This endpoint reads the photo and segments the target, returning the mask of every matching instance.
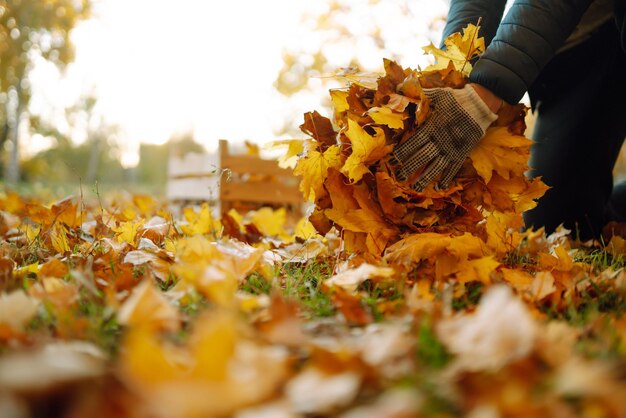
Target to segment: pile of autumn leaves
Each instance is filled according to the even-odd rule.
[[[65,417],[153,417],[158,418],[304,416],[378,417],[419,416],[623,416],[626,412],[624,377],[613,372],[626,355],[626,322],[615,315],[577,327],[559,319],[587,304],[589,295],[606,299],[608,309],[620,307],[626,293],[626,274],[579,261],[588,250],[576,248],[565,229],[547,237],[543,230],[520,232],[521,216],[547,189],[540,179],[525,178],[530,142],[524,135],[524,107],[506,107],[448,190],[416,192],[395,180],[387,161],[394,146],[408,137],[430,114],[422,88],[437,86],[462,87],[472,66],[467,60],[485,49],[473,26],[447,40],[447,51],[425,48],[437,58],[437,64],[422,71],[405,69],[387,60],[383,77],[343,73],[351,82],[346,89],[332,90],[333,120],[308,112],[301,128],[312,136],[295,164],[304,196],[314,204],[313,214],[288,227],[286,210],[264,208],[242,215],[233,210],[217,219],[209,205],[185,208],[179,217],[147,195],[90,204],[70,198],[50,203],[8,192],[0,196],[0,416],[30,417],[25,408],[32,404],[41,417],[47,402],[58,407],[60,397],[66,401]],[[330,303],[329,318],[316,317],[288,294]],[[617,260],[626,256],[626,241],[615,236],[603,253]],[[615,357],[598,358],[578,353],[575,345],[585,341]]]
[[[447,40],[448,50],[442,51],[430,46],[429,51],[439,58],[437,64],[422,71],[403,68],[394,62],[385,60],[385,74],[373,83],[370,77],[360,81],[358,74],[353,74],[348,88],[330,91],[335,114],[332,121],[316,112],[307,113],[301,129],[312,137],[306,144],[306,155],[297,162],[295,173],[302,176],[301,188],[306,198],[316,205],[310,220],[322,235],[334,226],[342,232],[346,250],[377,255],[392,252],[424,237],[446,237],[468,235],[481,238],[485,245],[486,254],[499,254],[517,247],[521,238],[508,233],[508,229],[518,229],[522,226],[521,213],[535,206],[535,201],[548,189],[540,179],[526,179],[530,140],[523,136],[525,110],[522,105],[506,107],[470,157],[450,189],[437,191],[431,186],[423,192],[414,192],[409,184],[396,182],[387,161],[394,146],[405,140],[428,118],[430,110],[423,88],[442,87],[460,88],[465,84],[471,67],[470,60],[484,49],[483,40],[475,38],[477,27],[469,26],[462,35],[456,34]]]
[[[538,301],[550,296],[562,308],[562,298],[575,296],[574,285],[584,274],[573,260],[569,231],[562,230],[548,238],[542,229],[522,231],[522,213],[536,206],[536,201],[548,188],[540,178],[531,179],[526,176],[531,140],[524,136],[526,108],[522,105],[505,105],[483,139],[473,151],[450,187],[445,190],[435,190],[434,183],[421,192],[414,191],[408,182],[397,182],[388,161],[395,146],[408,138],[429,116],[429,102],[422,89],[437,87],[461,88],[467,83],[472,59],[484,51],[484,40],[477,37],[478,27],[470,24],[463,32],[451,35],[446,41],[446,50],[440,50],[431,45],[424,50],[436,57],[436,63],[423,70],[406,69],[389,60],[384,60],[385,74],[375,78],[368,74],[349,72],[341,74],[350,81],[345,89],[330,90],[334,111],[332,120],[314,112],[306,113],[301,129],[309,135],[303,155],[297,162],[294,173],[302,177],[301,189],[305,197],[315,205],[309,220],[322,236],[333,229],[339,231],[345,251],[373,263],[382,263],[407,272],[426,288],[443,289],[444,284],[454,286],[456,294],[463,293],[467,283],[477,281],[486,285],[505,281],[527,300]],[[620,237],[614,237],[609,247],[618,258],[624,243]],[[524,260],[518,264],[510,260]]]

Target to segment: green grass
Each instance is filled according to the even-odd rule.
[[[285,265],[280,272],[280,288],[283,295],[289,298],[294,298],[300,301],[306,310],[307,314],[312,318],[321,317],[326,317],[334,315],[335,309],[329,296],[322,288],[323,281],[332,275],[332,267],[331,263],[323,261],[311,260],[304,264],[296,263],[290,263]]]
[[[608,269],[617,270],[626,267],[626,261],[623,256],[614,256],[608,251],[602,248],[599,248],[588,251],[577,251],[573,261],[590,264],[596,271],[603,271]]]

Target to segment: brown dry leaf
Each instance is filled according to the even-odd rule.
[[[0,258],[0,291],[4,290],[10,283],[13,277],[16,264],[12,259],[8,258]]]
[[[320,144],[320,152],[325,153],[327,149],[337,144],[337,135],[329,119],[320,115],[317,111],[312,112],[308,112],[304,114],[304,123],[299,127],[302,131],[308,134]]]
[[[3,355],[0,359],[0,387],[7,391],[23,394],[33,394],[58,390],[72,383],[81,383],[98,378],[104,375],[106,371],[106,355],[95,345],[87,342],[79,341],[72,341],[64,342],[60,341],[47,344],[40,348]]]
[[[509,288],[501,284],[488,289],[483,296],[475,313],[461,315],[443,320],[436,324],[437,334],[448,350],[456,356],[451,366],[454,370],[481,371],[496,371],[511,362],[525,357],[530,354],[534,347],[538,329],[537,325],[524,304],[514,296]]]
[[[154,243],[161,244],[170,233],[171,223],[164,218],[160,216],[153,216],[138,229],[138,232],[141,237],[149,239]]]
[[[339,373],[329,374],[315,367],[310,367],[305,369],[294,378],[289,381],[285,389],[286,395],[293,408],[297,412],[304,414],[326,415],[335,413],[352,402],[358,394],[361,384],[361,376],[354,371],[349,370]]]
[[[387,248],[384,259],[391,265],[399,265],[412,266],[418,263],[422,260],[441,254],[450,244],[451,240],[449,236],[437,233],[428,232],[424,233],[411,235]]]
[[[56,258],[52,258],[44,264],[42,264],[38,274],[38,276],[43,277],[51,277],[62,278],[66,276],[69,272],[69,268],[65,263],[60,260]]]
[[[330,292],[330,298],[333,304],[341,314],[346,323],[353,326],[363,326],[373,322],[374,318],[370,310],[359,296],[353,294],[340,288],[333,288]]]
[[[149,280],[145,280],[134,288],[130,296],[123,304],[120,308],[117,314],[117,319],[120,324],[135,327],[145,327],[149,329],[164,330],[174,332],[180,329],[181,325],[181,319],[179,311],[171,305],[161,292],[157,291],[153,283]]]
[[[529,288],[529,292],[534,301],[539,301],[553,294],[557,289],[555,285],[555,279],[553,275],[548,271],[540,271],[535,274],[535,276]]]
[[[76,285],[54,277],[43,277],[40,281],[29,288],[29,295],[38,300],[43,301],[48,301],[57,308],[66,309],[71,307],[77,304],[79,300],[79,290]]]
[[[503,268],[499,270],[502,273],[504,280],[519,292],[522,292],[528,290],[534,281],[534,276],[527,272],[519,270],[506,268]]]
[[[279,344],[294,347],[299,347],[304,346],[309,342],[309,338],[303,331],[303,322],[300,316],[300,306],[296,301],[283,298],[278,292],[274,292],[271,297],[269,308],[266,313],[267,318],[258,323],[257,327],[263,338],[275,344]]]
[[[37,311],[39,304],[37,300],[27,295],[21,290],[15,290],[9,293],[0,293],[0,324],[5,324],[17,331],[22,330],[25,325],[34,317]]]
[[[162,282],[167,282],[170,273],[171,265],[173,260],[161,250],[152,248],[149,250],[142,249],[129,251],[124,257],[123,262],[135,266],[149,265],[151,273]]]

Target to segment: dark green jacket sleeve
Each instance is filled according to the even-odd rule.
[[[450,4],[446,25],[443,31],[442,42],[443,47],[443,40],[455,32],[459,32],[470,23],[477,24],[480,18],[480,30],[479,35],[485,38],[486,45],[490,44],[497,30],[501,20],[506,3],[506,0],[452,0]]]
[[[616,23],[621,36],[621,45],[624,52],[626,53],[626,0],[616,0],[615,7]]]
[[[487,42],[495,24],[497,28],[495,36],[489,43],[485,53],[477,60],[469,79],[486,87],[509,103],[515,103],[519,101],[540,72],[572,32],[593,0],[516,0],[498,27],[493,21],[502,15],[496,16],[499,8],[504,6],[501,1],[475,0],[452,0],[448,20],[444,34],[453,32],[469,23],[475,23],[477,13],[484,13],[483,20],[486,25],[483,34]]]

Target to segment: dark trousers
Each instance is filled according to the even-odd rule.
[[[610,21],[599,29],[585,42],[559,54],[547,65],[529,91],[532,106],[537,117],[533,135],[534,143],[531,149],[531,176],[541,176],[544,182],[551,187],[539,201],[538,206],[524,214],[525,226],[537,228],[544,226],[549,234],[561,224],[572,231],[574,236],[584,240],[600,236],[602,228],[609,220],[626,221],[626,185],[622,184],[614,188],[612,172],[620,149],[626,135],[626,55],[620,47],[618,33],[614,23]]]

